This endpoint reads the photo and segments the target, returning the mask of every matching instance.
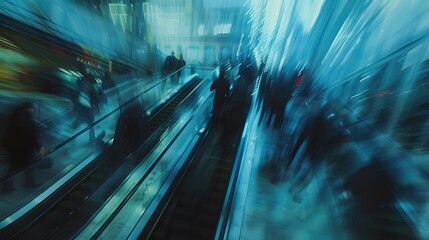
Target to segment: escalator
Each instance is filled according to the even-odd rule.
[[[127,176],[144,156],[150,152],[160,139],[162,134],[166,131],[169,126],[165,124],[188,96],[199,86],[202,81],[200,78],[195,78],[190,81],[177,93],[155,111],[154,116],[148,120],[147,132],[142,137],[143,145],[142,143],[143,150],[139,152],[138,157],[128,153],[118,153],[113,146],[109,147],[86,168],[77,175],[49,198],[28,214],[23,217],[0,232],[0,239],[60,239],[69,238],[82,227],[82,226],[97,210],[109,197],[116,188]]]
[[[176,186],[172,186],[170,193],[165,197],[164,204],[160,204],[157,211],[141,233],[138,239],[214,239],[232,171],[240,137],[244,126],[248,105],[239,109],[243,112],[236,112],[231,117],[236,118],[237,122],[237,127],[228,133],[229,140],[225,141],[222,135],[224,124],[213,126],[194,154],[187,169],[175,180]]]

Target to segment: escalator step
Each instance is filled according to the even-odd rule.
[[[47,222],[51,223],[52,226],[59,224],[60,224],[61,221],[68,218],[68,217],[74,212],[61,209],[57,209],[53,211],[48,213],[44,218]]]
[[[224,164],[216,166],[216,171],[224,171],[231,172],[232,170],[232,164]]]
[[[90,195],[93,191],[93,189],[92,189],[87,186],[80,185],[76,187],[71,191],[76,192],[80,192],[81,194]]]
[[[93,192],[99,185],[98,183],[90,181],[86,181],[84,182],[79,186],[82,187],[86,191]]]
[[[167,239],[176,240],[184,240],[195,239],[184,233],[173,233],[170,238]]]
[[[168,238],[168,234],[167,231],[157,231],[150,237],[153,239],[170,239],[172,238]],[[165,226],[164,228],[161,226],[160,225],[160,229],[165,229]]]
[[[211,212],[209,213],[217,212],[221,206],[215,206],[217,205],[212,203],[214,202],[218,202],[224,199],[221,197],[209,197],[207,202],[203,205],[205,212]]]
[[[209,191],[212,193],[224,193],[228,186],[228,181],[217,181],[219,182],[214,182],[210,183],[209,187]]]
[[[99,183],[106,178],[106,176],[99,174],[93,174],[89,177],[88,181]]]
[[[175,212],[174,213],[173,219],[192,218],[192,214],[187,209],[183,208],[177,208]]]
[[[220,193],[218,194],[211,194],[207,197],[207,201],[212,203],[223,202],[224,196],[225,195]],[[212,204],[210,205],[214,205],[216,204]]]
[[[198,219],[199,225],[205,226],[209,226],[212,225],[217,224],[218,220],[216,216],[213,214],[201,214]]]
[[[185,232],[183,233],[189,232],[193,229],[192,228],[186,221],[176,221],[178,220],[171,222],[171,227],[173,227],[175,231],[173,232]]]
[[[210,215],[206,215],[202,218],[199,218],[196,226],[195,227],[196,232],[202,235],[206,235],[210,234],[210,231],[212,231],[210,226],[213,226],[213,224],[217,224],[217,220],[212,218],[214,218],[214,217]]]
[[[160,121],[162,119],[163,120],[167,119],[168,115],[169,117],[171,113],[169,112],[165,112],[167,111],[160,113],[159,118],[160,116]]]
[[[81,202],[76,201],[68,199],[64,201],[63,201],[60,203],[58,205],[59,208],[70,210],[73,210],[79,207],[81,203]]]
[[[109,168],[102,166],[104,167],[102,167],[98,169],[97,170],[97,174],[104,175],[102,176],[107,176],[111,174],[114,170],[114,169]]]
[[[69,195],[69,199],[72,200],[83,200],[87,198],[90,194],[90,192],[86,191],[74,191]]]
[[[152,126],[156,128],[160,126],[161,125],[163,121],[160,119],[156,119],[152,121],[151,121],[150,125],[152,128]]]
[[[215,174],[214,176],[215,182],[220,182],[225,183],[223,182],[228,182],[228,181],[230,177],[230,175],[228,174]]]
[[[52,225],[50,223],[42,221],[32,227],[26,231],[25,232],[24,234],[20,235],[18,239],[24,239],[22,240],[29,239],[46,239],[47,235],[50,233],[54,230]]]

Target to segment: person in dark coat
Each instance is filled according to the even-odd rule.
[[[34,181],[34,177],[32,172],[32,168],[28,166],[35,156],[35,151],[38,151],[41,156],[45,156],[45,150],[39,141],[39,134],[38,128],[33,119],[34,108],[31,102],[25,102],[16,107],[11,116],[3,144],[9,156],[9,167],[7,172],[7,176],[10,176],[19,171],[25,168],[25,187],[32,188],[39,186]],[[10,192],[14,190],[14,188],[11,178],[3,185],[3,191]]]
[[[353,239],[419,239],[415,230],[409,223],[395,206],[395,202],[407,195],[417,190],[410,186],[403,187],[400,179],[404,174],[400,172],[401,166],[399,163],[402,159],[398,159],[386,156],[387,150],[375,155],[362,167],[348,177],[343,180],[343,185],[344,189],[347,194],[349,203],[344,214],[344,224],[350,231],[354,237]],[[393,228],[400,229],[400,231],[394,231]]]
[[[215,91],[215,95],[213,105],[213,116],[216,117],[221,113],[223,105],[229,97],[230,85],[229,81],[225,75],[226,75],[225,71],[226,70],[221,67],[219,73],[219,77],[214,79],[210,87],[210,91]]]
[[[138,100],[129,103],[121,108],[121,114],[119,117],[115,131],[114,144],[120,152],[127,152],[133,149],[138,146],[145,137],[148,132],[147,130],[148,124],[148,120],[144,106]]]
[[[174,54],[174,50],[171,54],[172,55],[167,56],[165,60],[164,67],[165,71],[167,76],[173,73],[176,69],[177,63],[177,59]]]
[[[297,168],[300,172],[295,182],[292,186],[290,192],[294,192],[298,196],[308,184],[311,180],[311,176],[313,172],[320,168],[322,164],[322,160],[326,158],[329,154],[335,151],[339,146],[347,141],[350,137],[350,131],[343,125],[342,120],[335,113],[331,107],[334,103],[330,102],[330,104],[326,103],[314,111],[307,121],[304,121],[304,126],[298,136],[290,153],[289,158],[286,162],[286,169],[288,169],[293,161],[297,161]],[[307,166],[302,159],[297,159],[296,156],[300,147],[304,147],[303,151],[305,155],[304,159],[307,159]],[[329,164],[327,158],[325,163]]]

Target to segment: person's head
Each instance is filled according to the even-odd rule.
[[[180,58],[182,61],[183,57],[183,54],[180,54]]]
[[[171,54],[171,56],[174,56],[174,51],[172,51]]]

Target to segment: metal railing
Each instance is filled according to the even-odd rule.
[[[40,157],[33,161],[28,165],[18,171],[17,171],[6,176],[0,177],[0,183],[9,179],[27,169],[32,167],[45,159],[48,159],[52,153],[63,147],[78,137],[85,133],[98,124],[107,118],[118,112],[122,109],[140,98],[140,97],[164,83],[173,75],[177,73],[177,71],[190,67],[191,63],[169,75],[165,77],[160,81],[156,83],[149,88],[141,92],[135,96],[128,100],[123,103],[110,112],[101,117],[95,121],[91,124],[74,134],[66,140],[58,144],[46,152],[45,156]],[[195,61],[197,63],[199,62]]]

